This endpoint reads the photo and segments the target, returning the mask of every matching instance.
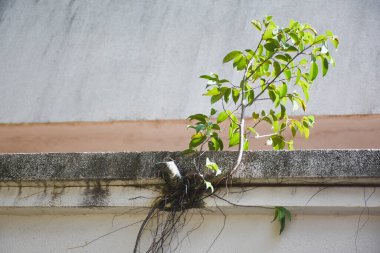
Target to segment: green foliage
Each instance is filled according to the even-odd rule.
[[[272,146],[274,150],[293,149],[293,140],[298,134],[307,139],[315,122],[313,116],[305,116],[300,119],[291,118],[288,114],[289,107],[294,111],[300,108],[305,112],[311,86],[318,76],[325,76],[329,69],[330,65],[335,66],[334,61],[330,54],[329,44],[332,44],[336,49],[339,45],[339,39],[330,30],[320,35],[310,25],[291,20],[287,27],[280,27],[273,21],[271,16],[267,16],[262,21],[252,20],[251,25],[262,34],[256,49],[247,49],[243,51],[233,50],[223,58],[223,63],[231,63],[234,70],[241,73],[242,77],[238,84],[234,84],[226,79],[222,79],[215,73],[199,76],[207,82],[204,96],[210,97],[210,104],[220,103],[223,109],[219,112],[212,107],[209,115],[199,114],[192,115],[188,118],[193,124],[188,126],[196,131],[192,136],[186,153],[197,151],[201,151],[206,143],[209,150],[218,151],[223,149],[225,145],[220,137],[222,123],[228,125],[228,147],[239,147],[239,155],[235,167],[224,172],[224,178],[231,176],[237,169],[241,161],[243,151],[249,149],[250,139],[266,138],[266,144]],[[280,235],[284,230],[286,219],[291,220],[291,214],[285,207],[274,207],[275,213],[273,221],[277,220],[280,224]],[[221,174],[218,165],[206,158],[206,168],[216,175]],[[260,134],[257,130],[257,125],[264,123],[268,123],[272,132],[268,134]],[[271,105],[265,110],[255,112],[255,105],[264,100],[270,101]],[[247,109],[251,109],[252,125],[246,126],[245,121]],[[205,187],[213,193],[214,189],[221,180],[215,185],[204,180]]]
[[[280,234],[282,233],[285,227],[286,220],[287,218],[290,222],[291,220],[291,212],[287,209],[283,207],[275,207],[275,211],[274,218],[272,221],[273,222],[277,220],[280,224]]]
[[[304,117],[300,120],[290,118],[287,112],[290,108],[294,111],[301,109],[306,112],[306,104],[309,99],[309,91],[315,79],[319,76],[325,76],[329,69],[330,65],[334,65],[334,61],[330,54],[329,43],[337,48],[340,40],[331,31],[327,31],[323,34],[319,34],[310,25],[291,20],[287,27],[280,27],[273,21],[271,16],[267,16],[262,21],[252,20],[252,26],[262,34],[256,49],[247,49],[243,51],[233,50],[223,58],[223,63],[232,62],[233,69],[242,73],[242,78],[239,84],[233,84],[229,80],[220,78],[217,74],[202,75],[201,78],[207,80],[206,89],[204,96],[210,97],[210,104],[221,103],[223,108],[235,106],[234,110],[224,109],[218,113],[213,107],[209,115],[199,114],[192,115],[188,118],[194,123],[188,128],[193,128],[195,132],[191,138],[187,152],[202,150],[206,143],[208,150],[221,151],[225,146],[220,136],[222,122],[228,121],[228,147],[239,146],[239,149],[245,150],[249,148],[249,142],[252,137],[267,139],[267,144],[272,146],[274,150],[293,149],[293,139],[298,133],[307,139],[314,122],[314,117],[310,116]],[[252,112],[253,125],[242,128],[244,117],[244,110],[264,100],[270,100],[272,105],[266,110],[259,112]],[[273,131],[269,134],[259,134],[256,127],[263,122],[268,123]]]

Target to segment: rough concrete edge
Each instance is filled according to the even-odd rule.
[[[51,184],[55,185],[60,184],[76,186],[93,182],[104,185],[158,185],[162,183],[157,165],[166,159],[172,159],[176,162],[182,173],[191,172],[194,167],[194,159],[197,155],[187,156],[183,155],[179,152],[163,152],[157,152],[75,153],[34,153],[0,154],[0,185],[16,186],[25,185],[37,186]],[[280,185],[380,185],[380,150],[304,150],[300,151],[246,151],[241,168],[232,182],[239,185],[255,185],[259,184]],[[204,164],[206,156],[218,163],[221,168],[228,168],[233,165],[237,152],[207,152],[201,157],[200,165]]]

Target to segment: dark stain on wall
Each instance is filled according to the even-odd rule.
[[[98,182],[97,181],[93,187],[89,184],[87,184],[87,186],[83,194],[84,196],[83,203],[82,201],[82,206],[93,207],[101,207],[106,206],[108,202],[108,198],[110,195],[108,187],[104,186],[103,187],[99,181]]]

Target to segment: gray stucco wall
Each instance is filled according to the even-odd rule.
[[[253,47],[259,36],[250,26],[250,20],[270,14],[281,24],[286,25],[291,18],[312,24],[319,31],[330,29],[340,36],[341,46],[336,56],[337,67],[313,88],[309,111],[314,114],[371,114],[380,113],[380,100],[376,97],[380,92],[379,77],[380,35],[377,30],[380,25],[380,1],[313,1],[273,0],[269,1],[233,0],[226,1],[128,0],[105,1],[101,0],[85,1],[47,1],[0,0],[0,122],[96,121],[138,119],[164,119],[183,118],[191,113],[208,110],[208,100],[201,97],[204,86],[198,75],[211,72],[224,73],[226,78],[237,79],[237,74],[231,78],[230,66],[221,66],[221,59],[229,50]]]

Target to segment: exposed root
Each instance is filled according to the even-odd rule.
[[[148,253],[164,252],[168,252],[176,251],[181,245],[182,240],[178,239],[178,234],[189,221],[187,218],[188,210],[194,208],[201,208],[204,206],[203,201],[203,196],[208,195],[206,192],[207,190],[204,184],[204,179],[197,173],[183,177],[175,171],[175,173],[170,174],[172,171],[165,176],[166,180],[170,180],[166,185],[161,196],[157,198],[141,226],[135,242],[134,253],[140,252],[140,242],[145,231],[150,227],[151,235],[151,243],[147,250],[143,250]],[[190,231],[190,233],[199,227],[201,225]]]
[[[357,253],[358,251],[358,247],[357,243],[359,236],[359,232],[362,230],[369,220],[370,215],[370,211],[367,205],[368,201],[376,191],[376,188],[374,187],[372,192],[371,192],[367,198],[366,193],[366,189],[364,186],[363,191],[363,195],[364,203],[365,207],[362,210],[360,214],[357,222],[357,226],[355,238],[355,252]],[[361,219],[365,212],[366,212],[366,217],[365,221],[361,224]]]
[[[214,244],[220,236],[224,229],[226,224],[226,221],[227,217],[220,207],[216,205],[217,208],[223,216],[224,220],[223,218],[223,224],[217,235],[214,239],[213,241],[207,250],[206,253],[208,253],[211,249]]]
[[[144,221],[138,221],[133,223],[132,223],[125,226],[119,228],[107,233],[100,236],[92,240],[81,245],[68,248],[66,249],[68,250],[72,250],[80,248],[83,248],[101,239],[119,231],[127,228],[142,222]]]

